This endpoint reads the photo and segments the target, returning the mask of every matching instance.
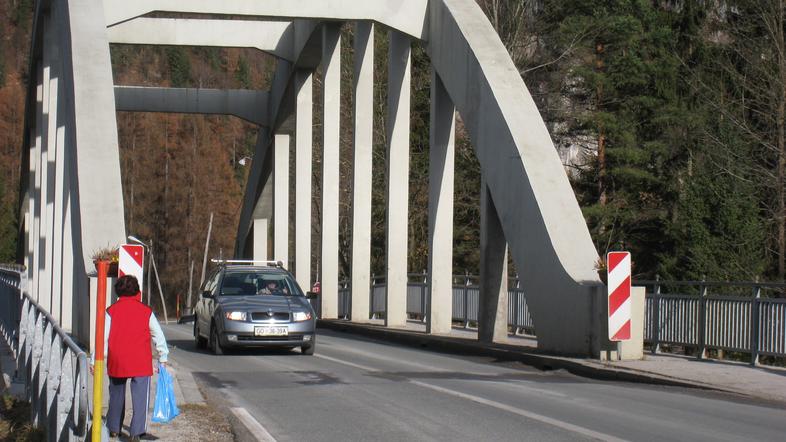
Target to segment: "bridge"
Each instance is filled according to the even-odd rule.
[[[78,0],[36,2],[25,127],[20,234],[31,296],[66,328],[87,335],[90,253],[103,246],[125,242],[126,235],[115,110],[237,115],[259,127],[252,168],[246,188],[236,243],[236,257],[286,261],[303,288],[313,283],[311,222],[319,222],[323,319],[338,317],[338,194],[340,186],[352,186],[352,223],[350,321],[369,322],[370,306],[366,290],[370,285],[372,151],[375,27],[387,29],[390,44],[387,56],[385,326],[396,327],[406,324],[408,198],[412,49],[414,41],[425,46],[431,65],[428,268],[427,333],[448,333],[451,327],[454,160],[456,116],[460,114],[480,163],[483,187],[481,200],[480,339],[490,342],[507,334],[506,315],[507,254],[515,262],[538,335],[538,348],[552,352],[598,357],[610,344],[605,338],[605,289],[594,269],[598,256],[559,158],[530,93],[497,35],[475,1],[375,0],[357,4],[341,1],[152,1]],[[112,43],[256,48],[278,58],[271,88],[265,91],[131,87],[114,84],[109,47]],[[339,181],[339,136],[342,40],[339,27],[346,22],[354,26],[352,141],[353,175],[350,183]],[[324,115],[322,165],[322,213],[318,220],[311,213],[312,196],[314,75],[321,68],[324,94],[316,99]],[[290,143],[294,145],[294,171],[289,170]],[[294,195],[289,195],[290,176],[294,176]],[[294,202],[294,218],[290,220],[288,207]],[[289,226],[294,225],[294,238],[289,238]]]
[[[423,320],[421,336],[449,336],[456,320],[477,323],[477,333],[464,331],[484,350],[508,342],[508,326],[537,333],[534,343],[541,354],[602,359],[618,348],[608,340],[606,288],[595,269],[598,256],[560,160],[532,97],[498,36],[474,0],[263,0],[38,0],[35,9],[25,117],[19,267],[0,269],[0,331],[26,383],[36,425],[50,427],[50,440],[81,440],[87,435],[88,381],[86,354],[94,334],[95,288],[91,252],[127,239],[115,111],[233,115],[259,127],[237,232],[235,257],[284,261],[304,289],[316,280],[310,257],[320,255],[321,317],[333,324],[367,327],[381,322],[388,333],[414,327],[410,315]],[[643,434],[667,439],[778,438],[784,428],[778,410],[689,393],[582,380],[562,373],[543,373],[489,359],[444,355],[351,338],[331,330],[320,331],[324,352],[307,360],[284,354],[241,353],[220,359],[195,349],[188,325],[164,325],[177,367],[232,411],[250,430],[249,440],[362,439],[381,434],[383,439],[522,439],[634,439]],[[696,346],[700,359],[708,348],[750,353],[754,365],[759,354],[780,357],[786,354],[783,301],[758,299],[760,290],[783,289],[783,285],[752,284],[756,296],[749,300],[707,297],[707,283],[700,283],[701,298],[660,293],[660,281],[649,281],[646,316],[642,288],[636,325],[643,331],[629,351],[640,356],[643,343]],[[264,51],[278,60],[269,91],[125,86],[114,84],[109,44],[239,47]],[[412,49],[415,42],[426,49],[431,68],[428,230],[428,271],[413,283],[408,272],[407,245]],[[461,117],[481,167],[480,275],[456,288],[452,262],[456,118]],[[387,31],[386,165],[385,275],[371,275],[371,246],[375,41],[380,29]],[[342,182],[339,171],[342,62],[351,63],[353,177]],[[339,188],[352,188],[350,250],[339,250]],[[321,183],[312,183],[314,105],[322,111]],[[353,27],[353,56],[342,60],[342,25]],[[348,281],[339,282],[338,253],[352,257]],[[315,187],[320,187],[322,211],[317,218],[310,212]],[[510,285],[507,264],[510,256],[520,279]],[[312,222],[319,222],[320,241],[311,240]],[[353,428],[330,424],[352,416]],[[322,81],[322,96],[314,96],[315,77]],[[685,413],[685,396],[699,404]],[[292,419],[292,409],[300,410],[307,419]],[[288,387],[288,397],[277,395],[280,384]]]

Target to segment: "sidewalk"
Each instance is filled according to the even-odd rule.
[[[179,370],[176,361],[169,359],[168,370],[173,378],[173,384],[177,404],[181,414],[169,423],[154,423],[151,419],[155,398],[158,375],[154,373],[151,383],[148,417],[148,432],[154,440],[165,441],[180,441],[231,442],[233,438],[231,426],[224,416],[209,407],[205,402],[191,373],[185,370]],[[132,415],[130,390],[127,386],[126,393],[126,415],[124,421],[123,436],[119,440],[127,440],[128,430]],[[106,415],[108,403],[108,378],[104,378],[103,387],[103,410],[102,415]],[[90,397],[92,401],[92,385],[93,380],[91,375],[89,382]]]
[[[418,321],[409,321],[405,327],[400,329],[385,328],[381,321],[373,320],[368,324],[359,324],[341,320],[319,320],[318,327],[348,332],[407,345],[430,348],[438,351],[491,357],[522,362],[543,370],[564,369],[576,375],[598,379],[613,380],[694,388],[730,393],[786,405],[786,369],[766,366],[753,367],[744,363],[714,360],[699,360],[695,358],[668,354],[645,354],[644,359],[635,361],[604,361],[556,356],[537,351],[537,338],[524,336],[509,336],[504,343],[498,343],[490,346],[477,342],[477,330],[455,327],[449,335],[425,335],[425,324]]]
[[[234,440],[231,424],[224,416],[209,407],[205,402],[191,373],[185,370],[179,370],[176,361],[170,361],[169,368],[174,380],[174,387],[177,403],[181,413],[171,423],[161,424],[150,421],[154,404],[157,379],[156,373],[151,380],[151,386],[148,419],[148,431],[154,440],[165,441],[181,441],[230,442]],[[7,394],[19,398],[24,398],[25,386],[20,379],[14,379],[16,361],[4,340],[0,339],[0,371],[4,376],[0,377],[0,394]],[[131,405],[130,388],[127,388],[126,403],[127,408],[123,432],[124,436],[118,440],[122,441],[127,440],[128,428],[131,418]],[[105,415],[108,402],[108,379],[105,377],[103,384],[103,415]],[[88,378],[89,399],[92,403],[93,375]],[[10,381],[10,388],[6,390],[5,380]]]

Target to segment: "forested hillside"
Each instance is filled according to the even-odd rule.
[[[785,2],[773,0],[702,1],[692,2],[623,0],[477,0],[503,40],[537,102],[572,181],[599,253],[622,248],[633,252],[637,277],[783,280],[786,249],[784,193],[786,102],[786,41],[784,37]],[[187,290],[189,265],[195,261],[198,281],[210,213],[215,215],[210,255],[232,254],[249,161],[257,136],[255,127],[232,117],[170,115],[118,112],[127,231],[145,240],[152,239],[168,303]],[[112,58],[116,84],[165,86],[268,89],[275,63],[272,57],[250,50],[128,46],[113,45]],[[14,260],[16,245],[19,166],[27,59],[29,39],[31,0],[0,0],[0,261]],[[421,44],[413,45],[411,175],[410,272],[424,271],[427,263],[428,122],[430,77],[427,53]],[[457,141],[454,261],[456,273],[477,273],[479,169],[469,140],[459,120]],[[386,29],[377,29],[372,268],[379,275],[384,269],[384,242]],[[342,184],[351,182],[351,123],[352,27],[344,26],[342,97]],[[314,185],[321,184],[320,72],[315,76]],[[341,248],[348,254],[351,237],[350,183],[341,192]],[[349,254],[340,255],[341,274],[349,272]],[[321,214],[318,188],[313,202],[315,221]],[[319,223],[314,222],[313,243],[318,251]]]

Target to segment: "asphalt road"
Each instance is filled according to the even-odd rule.
[[[686,389],[590,380],[559,371],[542,372],[520,364],[429,352],[365,339],[349,334],[319,330],[315,356],[304,356],[297,350],[253,350],[218,356],[194,348],[190,325],[171,325],[163,328],[173,349],[170,355],[181,371],[191,371],[212,404],[231,415],[241,440],[312,441],[481,441],[670,440],[691,441],[786,440],[786,409],[737,397]]]

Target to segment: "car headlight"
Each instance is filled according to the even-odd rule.
[[[247,317],[247,316],[246,312],[234,311],[230,312],[225,312],[225,318],[229,320],[240,321],[245,321]]]
[[[313,317],[312,316],[310,312],[305,312],[299,311],[293,313],[293,320],[296,322],[300,322],[309,320]]]

